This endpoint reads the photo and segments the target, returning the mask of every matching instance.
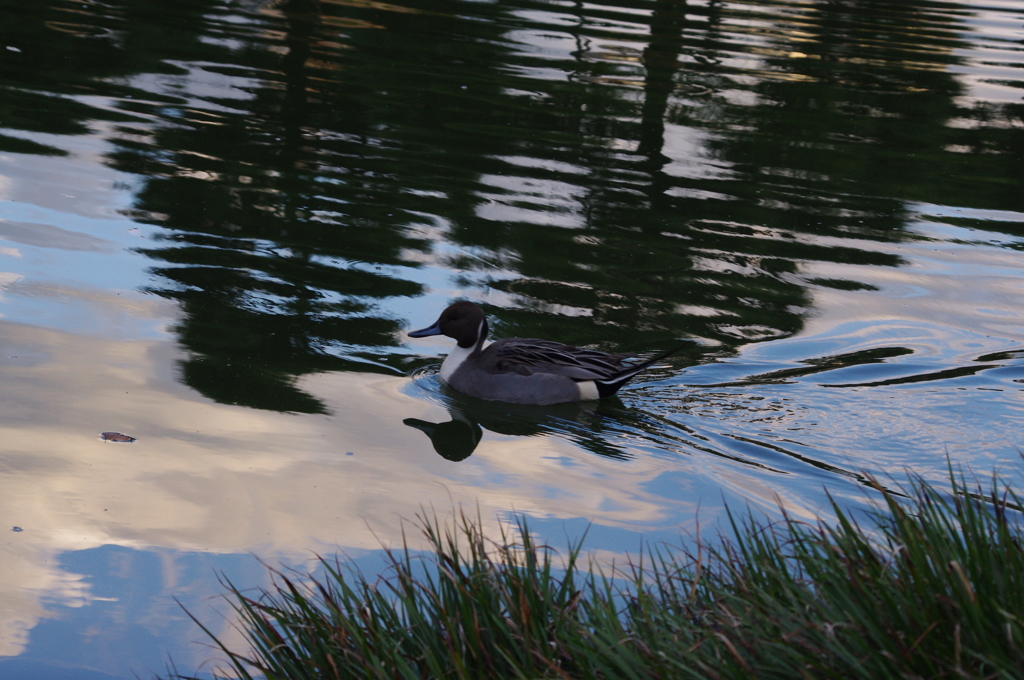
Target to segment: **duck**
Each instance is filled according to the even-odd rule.
[[[504,338],[488,344],[489,327],[483,308],[470,301],[457,301],[447,307],[433,325],[407,334],[414,338],[443,335],[456,341],[456,347],[445,357],[440,370],[440,379],[458,392],[483,400],[535,405],[543,405],[596,400],[613,395],[632,378],[656,362],[681,349],[683,345],[639,363],[626,363],[627,359],[635,357],[632,353],[607,353],[546,340],[523,338]]]

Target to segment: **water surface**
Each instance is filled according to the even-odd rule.
[[[830,496],[860,514],[876,499],[867,477],[894,485],[910,470],[942,485],[948,463],[1020,480],[1024,394],[1024,11],[1013,2],[738,2],[662,0],[611,3],[321,0],[0,1],[0,531],[0,670],[5,678],[128,678],[162,672],[168,658],[189,671],[215,656],[174,598],[232,640],[217,574],[245,587],[268,582],[259,560],[306,570],[315,553],[345,552],[370,571],[420,508],[478,507],[489,527],[516,510],[552,545],[589,529],[588,544],[600,557],[636,553],[644,542],[679,541],[719,528],[727,507],[827,518]],[[654,352],[684,342],[684,349],[602,403],[530,409],[470,400],[447,389],[436,376],[448,339],[408,339],[456,298],[483,304],[495,335],[542,337],[603,349]],[[101,430],[134,435],[133,444],[103,443]]]

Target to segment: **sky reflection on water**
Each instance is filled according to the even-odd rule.
[[[253,588],[268,581],[258,559],[306,570],[314,554],[343,550],[370,571],[420,508],[478,507],[491,528],[512,510],[527,514],[540,537],[557,546],[589,529],[587,545],[605,559],[722,526],[724,507],[827,517],[829,495],[861,513],[872,501],[865,474],[896,484],[910,470],[942,485],[947,462],[1020,480],[1024,406],[1024,261],[1023,12],[1009,3],[804,3],[643,2],[577,6],[528,1],[512,3],[186,2],[28,3],[0,0],[0,313],[0,531],[0,674],[7,678],[124,678],[162,671],[168,655],[185,671],[213,656],[173,598],[230,637],[216,573]],[[475,402],[444,388],[435,375],[449,340],[406,338],[460,296],[485,305],[497,336],[523,335],[650,352],[686,339],[687,347],[604,403],[541,409]],[[131,445],[104,444],[96,435],[111,429],[139,438]]]

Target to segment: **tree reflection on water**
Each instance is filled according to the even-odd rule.
[[[273,410],[318,413],[327,407],[295,385],[302,375],[332,370],[405,371],[414,366],[400,346],[406,300],[429,294],[478,298],[499,321],[498,332],[642,349],[685,335],[707,341],[677,366],[728,354],[737,344],[797,334],[813,306],[809,285],[854,289],[863,284],[841,276],[812,276],[804,264],[899,266],[900,259],[869,244],[906,238],[907,201],[945,202],[963,192],[1018,208],[1024,199],[999,177],[1022,176],[1024,153],[950,154],[948,147],[1020,146],[1020,136],[948,121],[1019,117],[1019,105],[968,107],[952,71],[961,30],[957,17],[923,2],[818,3],[784,11],[775,3],[657,2],[557,6],[523,0],[514,4],[321,2],[233,3],[199,0],[168,5],[140,0],[81,6],[58,0],[3,9],[18,39],[48,49],[6,56],[0,118],[9,129],[78,135],[101,122],[112,128],[109,164],[140,178],[130,215],[162,227],[163,239],[142,251],[154,260],[152,292],[178,302],[184,312],[176,332],[189,357],[180,367],[183,382],[217,401]],[[37,141],[5,136],[0,144],[18,152],[62,153]]]

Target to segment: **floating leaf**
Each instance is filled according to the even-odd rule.
[[[117,432],[101,432],[100,435],[101,440],[109,442],[126,443],[134,442],[136,438]]]

